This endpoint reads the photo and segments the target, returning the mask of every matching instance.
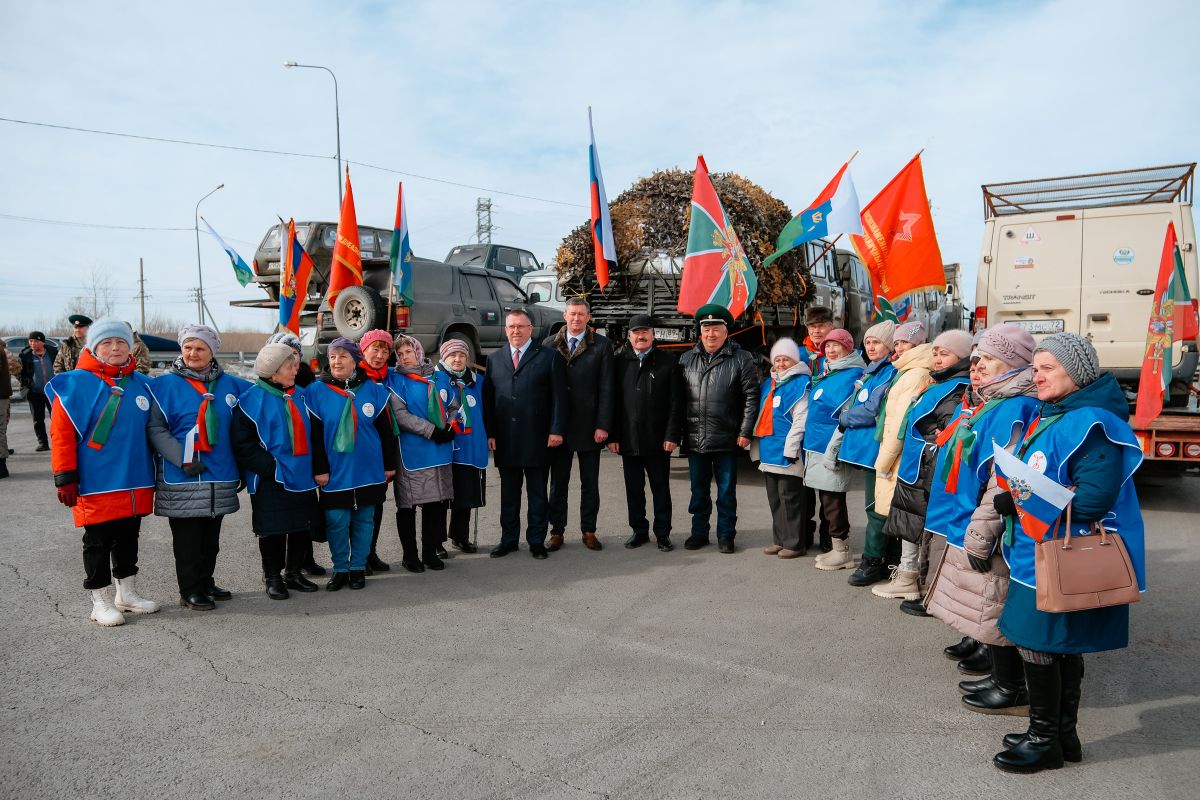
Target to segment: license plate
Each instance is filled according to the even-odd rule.
[[[1011,323],[1024,329],[1031,334],[1050,334],[1063,332],[1065,328],[1064,320],[1012,320]]]
[[[676,328],[655,328],[654,333],[655,339],[662,341],[684,341],[684,331]]]

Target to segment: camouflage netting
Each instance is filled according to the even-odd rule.
[[[802,248],[786,254],[764,270],[761,262],[774,251],[777,236],[792,216],[786,205],[755,184],[734,173],[711,173],[711,179],[758,279],[757,303],[791,305],[801,303],[807,296],[809,281]],[[618,258],[618,276],[630,266],[660,252],[682,259],[685,252],[689,228],[693,173],[676,168],[657,172],[638,181],[609,204]],[[556,269],[567,294],[587,294],[595,288],[594,259],[589,223],[585,222],[565,237],[556,254]]]

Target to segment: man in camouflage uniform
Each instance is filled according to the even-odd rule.
[[[73,328],[73,335],[63,339],[53,365],[54,374],[72,371],[75,367],[80,353],[84,346],[89,328],[92,323],[91,319],[81,314],[73,314],[68,318]]]

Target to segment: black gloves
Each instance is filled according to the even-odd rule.
[[[196,477],[201,475],[206,469],[206,467],[197,457],[196,460],[183,465],[182,469],[185,474],[190,477]]]
[[[452,442],[455,436],[455,432],[450,428],[439,428],[435,427],[429,437],[431,441],[438,444],[442,444]]]
[[[973,570],[980,573],[986,573],[990,571],[992,557],[983,558],[967,553],[968,560]]]
[[[993,508],[1002,516],[1017,516],[1017,508],[1014,500],[1011,494],[1005,490],[993,496]]]

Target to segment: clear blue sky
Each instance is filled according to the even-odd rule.
[[[549,260],[563,235],[587,217],[586,106],[591,104],[609,197],[659,167],[690,166],[701,151],[714,171],[737,171],[800,210],[855,149],[854,178],[864,204],[921,147],[944,261],[964,263],[970,294],[982,230],[981,183],[1192,161],[1197,157],[1200,4],[1183,0],[1002,2],[807,2],[415,3],[298,2],[278,3],[25,3],[3,0],[0,117],[326,156],[334,153],[331,80],[323,71],[283,69],[285,59],[327,65],[340,79],[343,155],[357,161],[485,188],[466,188],[413,177],[404,178],[415,252],[438,258],[473,234],[476,197],[493,197],[498,240],[522,246]],[[54,326],[66,301],[95,270],[110,276],[122,315],[136,320],[137,260],[144,256],[151,307],[183,320],[195,317],[187,294],[197,281],[192,216],[195,201],[220,182],[226,187],[204,202],[202,213],[248,260],[274,216],[337,219],[335,167],[332,161],[145,142],[0,122],[4,192],[0,202],[2,324]],[[217,245],[205,236],[201,243],[208,302],[222,328],[269,328],[271,314],[230,309],[228,300],[261,296],[253,286],[241,290]],[[398,175],[354,165],[352,172],[360,223],[391,226]],[[133,231],[43,224],[11,217],[187,230]],[[553,203],[507,196],[500,191],[560,201]]]

